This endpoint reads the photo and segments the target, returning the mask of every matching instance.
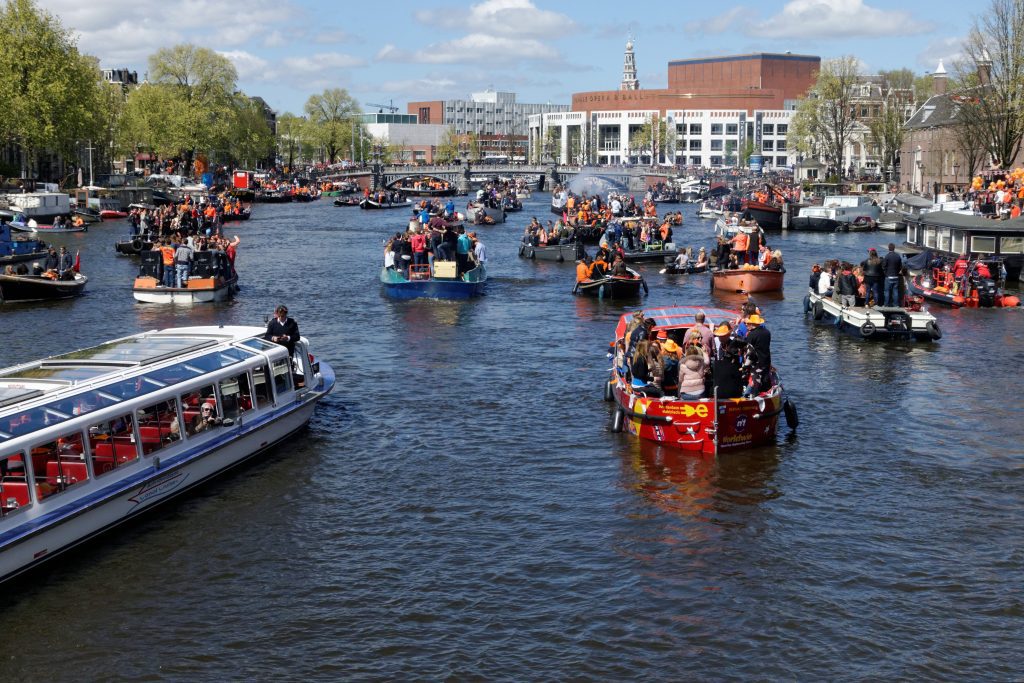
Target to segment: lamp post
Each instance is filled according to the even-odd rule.
[[[958,163],[954,162],[952,168],[954,175],[954,186],[958,192],[958,175],[960,167]]]
[[[919,158],[916,162],[917,174],[917,179],[916,186],[917,191],[923,194],[923,163]]]

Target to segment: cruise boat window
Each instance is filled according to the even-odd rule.
[[[908,244],[918,244],[918,229],[916,225],[912,225],[908,223],[907,228],[907,240],[906,240]]]
[[[924,228],[924,246],[932,248],[936,247],[936,232],[935,228]]]
[[[260,409],[266,407],[272,403],[272,393],[270,387],[270,382],[267,365],[263,365],[256,367],[253,371],[253,394],[255,402],[255,408]]]
[[[23,508],[29,507],[31,504],[25,467],[26,458],[22,452],[0,456],[0,518]]]
[[[220,421],[223,416],[218,406],[214,385],[210,384],[181,396],[181,404],[183,412],[183,418],[187,435],[192,436],[201,432],[220,425]]]
[[[219,386],[224,418],[235,419],[242,413],[252,409],[252,396],[247,373],[243,373],[220,381]]]
[[[113,405],[119,401],[111,395],[96,391],[88,391],[74,396],[50,403],[46,407],[54,411],[71,416],[83,415],[96,410]]]
[[[57,412],[44,407],[27,410],[17,414],[6,417],[0,425],[1,430],[16,437],[36,431],[40,429],[60,423],[70,418],[67,414]]]
[[[1024,253],[1024,237],[1001,237],[999,249],[1001,254],[1019,254]]]
[[[94,475],[98,477],[119,467],[137,461],[139,456],[134,431],[134,420],[132,414],[129,413],[108,421],[95,424],[89,427],[88,436]]]
[[[261,338],[251,338],[240,343],[241,345],[260,352],[270,350],[277,348],[277,344],[265,340]]]
[[[88,480],[82,436],[80,432],[74,432],[33,447],[30,452],[31,465],[38,499],[43,500],[74,485]]]
[[[137,415],[139,436],[141,443],[143,455],[149,455],[180,439],[180,420],[177,409],[177,403],[173,398],[139,410]]]
[[[995,253],[996,239],[995,237],[978,236],[972,236],[971,241],[971,252],[978,253],[986,253],[988,254]]]
[[[274,379],[275,391],[278,397],[292,390],[292,380],[290,359],[282,359],[273,362],[272,368]]]

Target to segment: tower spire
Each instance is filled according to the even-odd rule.
[[[639,83],[637,78],[635,60],[633,52],[633,46],[632,35],[627,41],[624,57],[623,78],[620,86],[620,90],[639,90]]]

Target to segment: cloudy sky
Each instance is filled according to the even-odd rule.
[[[919,73],[931,72],[941,57],[949,64],[982,4],[946,0],[800,0],[735,3],[647,0],[485,0],[459,3],[455,0],[391,0],[382,3],[316,0],[247,0],[241,1],[169,0],[39,0],[40,6],[60,17],[65,27],[75,31],[82,51],[98,56],[104,68],[129,67],[144,75],[148,56],[157,48],[187,41],[209,47],[231,58],[238,70],[240,87],[249,95],[260,95],[279,112],[299,112],[309,95],[329,87],[346,87],[360,102],[404,104],[412,100],[463,97],[488,87],[516,92],[519,101],[568,103],[572,92],[616,88],[621,78],[623,48],[628,35],[633,37],[641,87],[666,87],[668,60],[761,51],[787,51],[831,57],[853,54],[870,70],[908,67]]]

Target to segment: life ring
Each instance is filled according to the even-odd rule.
[[[625,414],[623,408],[619,408],[614,412],[611,430],[614,433],[618,433],[622,431],[624,423]]]
[[[824,314],[824,307],[822,302],[819,300],[814,302],[812,309],[813,311],[813,320],[819,321],[823,318]]]
[[[929,321],[925,327],[927,333],[932,340],[938,340],[942,338],[942,333],[938,325],[935,321]]]
[[[606,402],[610,402],[614,400],[614,393],[613,386],[614,388],[613,382],[609,381],[605,383],[604,394],[604,399]]]
[[[859,329],[861,336],[866,338],[872,336],[876,331],[876,326],[868,320]]]
[[[795,404],[788,399],[786,399],[783,404],[783,408],[787,424],[791,430],[796,430],[799,424],[799,418]]]
[[[141,239],[136,238],[132,240],[131,245],[132,249],[137,252],[141,251],[143,247],[143,243]]]

